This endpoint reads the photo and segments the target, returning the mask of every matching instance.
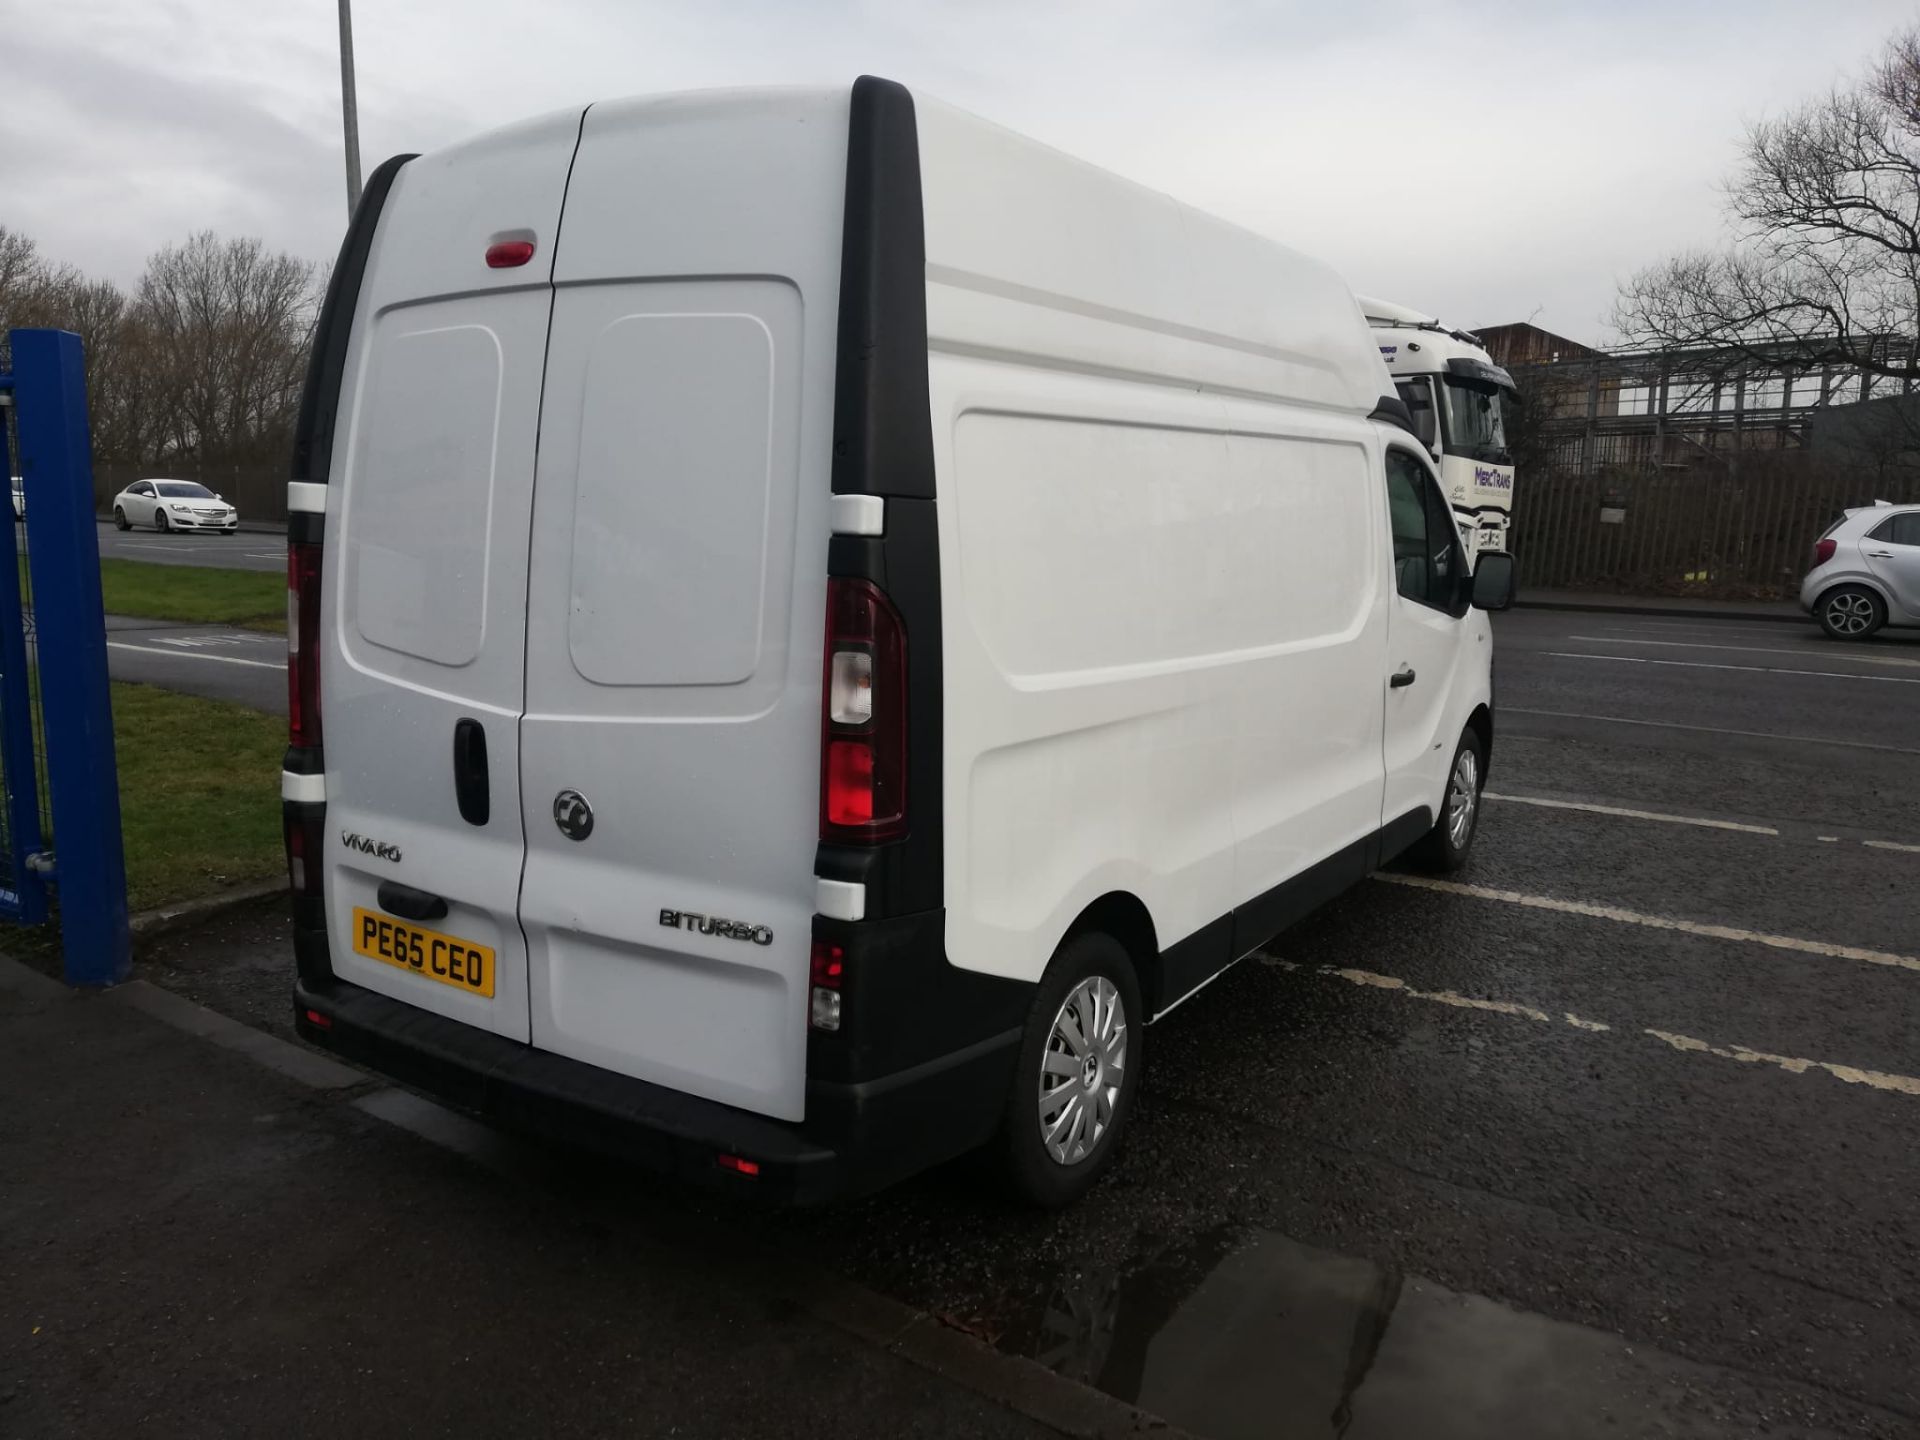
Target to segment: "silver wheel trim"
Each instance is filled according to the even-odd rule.
[[[1070,1167],[1086,1160],[1110,1128],[1125,1079],[1127,1052],[1127,1019],[1119,989],[1103,975],[1085,977],[1067,996],[1055,1016],[1042,1056],[1037,1093],[1037,1118],[1043,1145],[1055,1163]]]
[[[1862,633],[1871,625],[1874,612],[1873,603],[1864,595],[1854,591],[1833,596],[1826,604],[1826,617],[1831,628],[1843,634],[1854,635]]]
[[[1446,820],[1450,843],[1455,850],[1464,849],[1472,832],[1479,797],[1476,754],[1469,748],[1463,748],[1459,753],[1454,766],[1448,794]]]

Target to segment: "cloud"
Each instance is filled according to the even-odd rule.
[[[1422,4],[1257,3],[1253,0],[816,0],[547,0],[533,6],[507,0],[360,0],[355,18],[364,162],[435,146],[536,112],[625,94],[726,84],[845,83],[862,71],[897,78],[1334,262],[1355,286],[1476,325],[1530,316],[1581,339],[1598,337],[1618,278],[1676,248],[1712,242],[1721,233],[1716,183],[1733,160],[1742,122],[1855,71],[1883,37],[1913,19],[1907,3],[1861,0],[1840,8],[1749,0],[1735,24],[1710,0],[1618,0],[1604,7],[1429,0]],[[251,235],[317,260],[332,256],[344,221],[334,0],[64,1],[25,9],[8,23],[9,140],[0,220],[35,235],[49,254],[128,283],[149,251],[201,227]]]

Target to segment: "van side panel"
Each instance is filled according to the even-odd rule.
[[[322,681],[326,767],[326,904],[332,969],[341,979],[507,1037],[528,1038],[525,949],[514,910],[522,859],[517,730],[522,707],[528,526],[551,293],[547,278],[580,117],[577,111],[528,123],[409,163],[397,175],[375,237],[353,325],[332,452],[323,580]],[[495,951],[494,994],[489,998],[355,953],[355,910],[380,911],[379,886],[391,880],[447,901],[432,929]],[[454,780],[455,727],[474,720],[485,730],[491,815],[482,827],[461,818]],[[537,258],[525,268],[491,270],[484,261],[491,235],[508,228],[533,234]]]
[[[1109,890],[1130,891],[1147,905],[1163,952],[1204,933],[1206,957],[1182,958],[1181,975],[1203,979],[1232,956],[1223,916],[1347,849],[1367,846],[1379,824],[1385,610],[1372,408],[1390,384],[1357,306],[1339,277],[1316,262],[935,102],[918,105],[926,221],[928,331],[944,595],[947,950],[956,966],[1034,980],[1079,910]]]
[[[531,545],[527,711],[521,733],[527,856],[520,915],[530,949],[532,1043],[541,1049],[783,1120],[804,1116],[807,982],[818,815],[820,697],[829,519],[835,328],[849,105],[844,91],[696,97],[596,106],[588,115],[570,186],[558,263]],[[591,835],[569,839],[551,818],[556,795],[580,791],[594,811]]]

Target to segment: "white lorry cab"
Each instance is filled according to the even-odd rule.
[[[290,497],[291,745],[282,782],[297,956],[296,1020],[305,1037],[468,1107],[698,1179],[800,1201],[875,1186],[976,1146],[999,1144],[1019,1188],[1043,1204],[1072,1199],[1112,1160],[1140,1084],[1145,1028],[1297,917],[1409,846],[1443,868],[1467,854],[1494,736],[1488,617],[1511,597],[1510,566],[1469,573],[1438,481],[1347,287],[1321,264],[891,83],[866,77],[847,89],[726,92],[593,104],[378,169],[333,270],[301,412]]]
[[[1399,396],[1409,408],[1416,431],[1439,467],[1442,483],[1457,520],[1471,564],[1482,551],[1507,551],[1516,470],[1507,443],[1506,424],[1519,397],[1510,373],[1492,362],[1486,349],[1472,333],[1450,329],[1432,316],[1392,302],[1358,296]]]

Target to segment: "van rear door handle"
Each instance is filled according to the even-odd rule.
[[[480,721],[472,718],[462,718],[456,724],[453,741],[454,782],[459,813],[470,825],[485,826],[490,817],[490,792],[487,755],[486,732]]]
[[[422,922],[443,919],[448,913],[448,903],[444,898],[399,882],[390,880],[381,882],[377,891],[377,902],[383,910],[406,919]]]
[[[1403,666],[1400,670],[1390,677],[1390,688],[1404,688],[1413,684],[1416,679],[1416,672],[1410,667]]]
[[[1893,558],[1893,552],[1886,550],[1875,550],[1866,552],[1869,557],[1876,558]]]

